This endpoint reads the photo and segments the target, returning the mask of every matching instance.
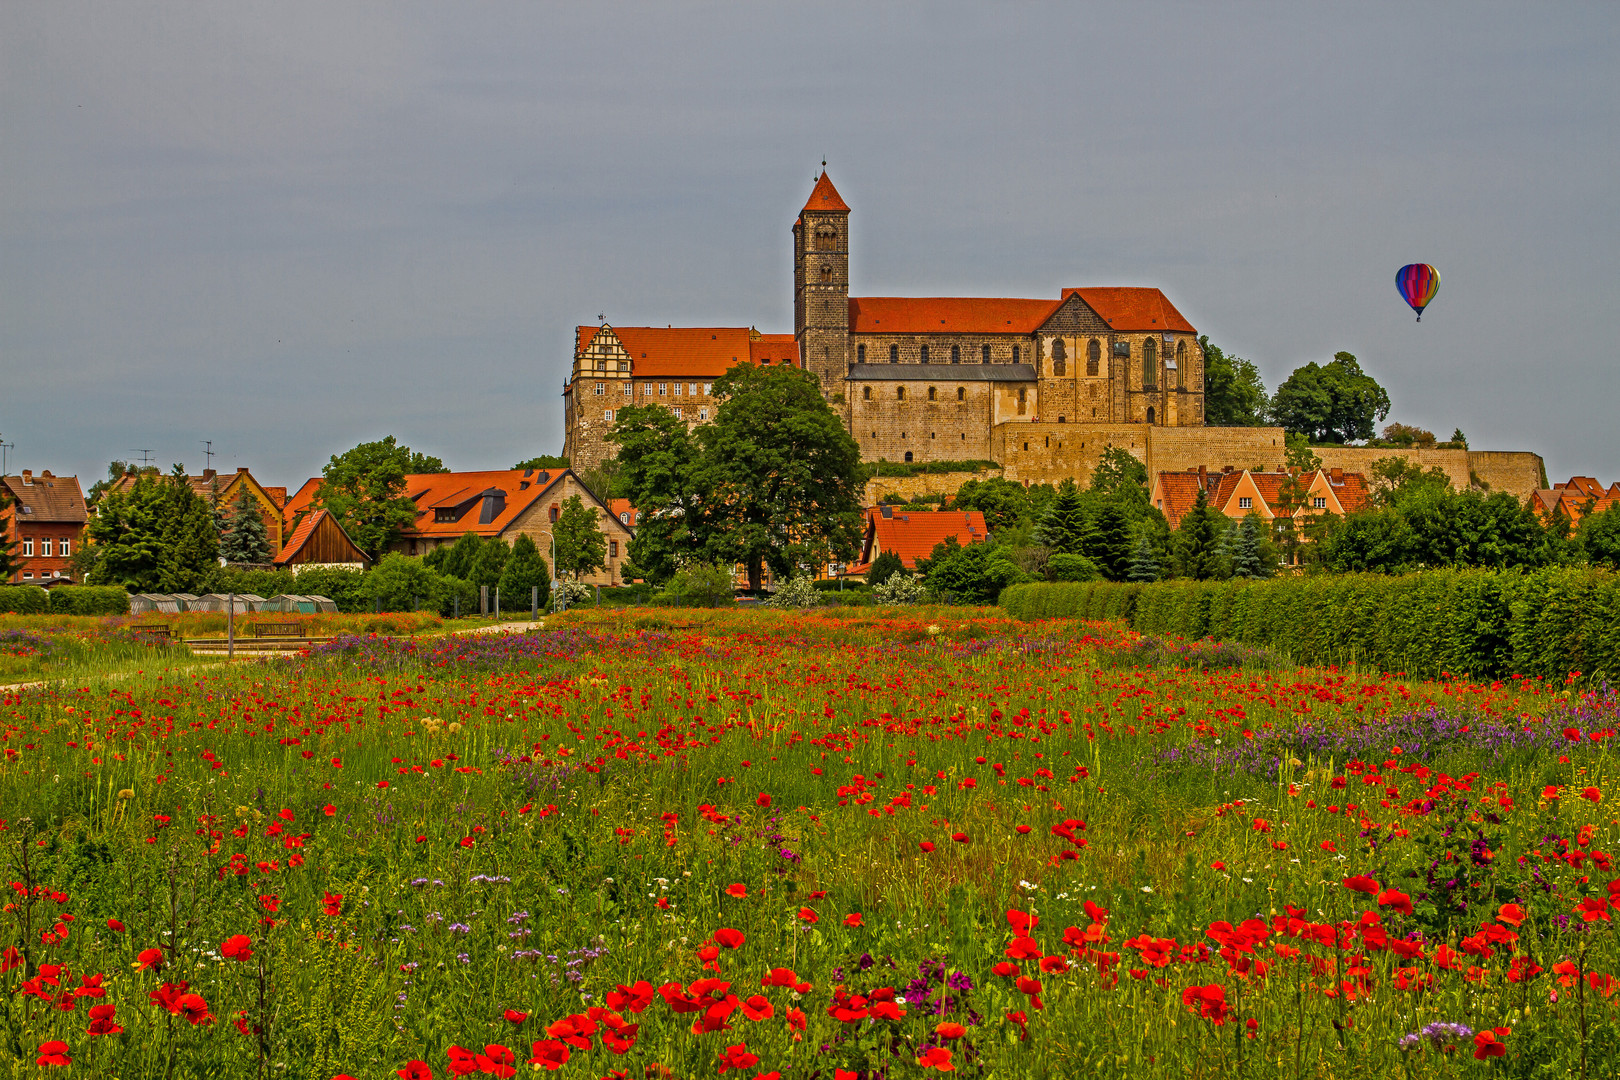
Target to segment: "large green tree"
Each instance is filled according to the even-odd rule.
[[[611,496],[628,498],[637,510],[636,528],[627,550],[636,573],[659,585],[673,577],[683,561],[696,557],[703,545],[707,529],[705,501],[694,484],[700,450],[685,422],[674,417],[670,410],[656,406],[632,406],[621,409],[608,438],[618,444]]]
[[[1601,513],[1589,513],[1581,520],[1576,538],[1588,561],[1593,565],[1620,570],[1620,503],[1614,503]]]
[[[1036,538],[1055,553],[1084,554],[1091,534],[1095,529],[1081,492],[1071,479],[1061,485],[1054,500],[1049,504],[1036,529]]]
[[[220,539],[220,555],[229,563],[268,563],[271,558],[267,531],[259,505],[244,485],[224,516],[225,529]]]
[[[566,469],[570,467],[570,458],[554,455],[539,455],[514,464],[513,470],[523,469],[554,470]]]
[[[1205,335],[1198,338],[1204,357],[1204,421],[1211,426],[1259,426],[1265,423],[1268,401],[1262,379],[1256,366],[1248,360],[1225,353]]]
[[[333,455],[323,471],[323,480],[315,495],[315,505],[323,507],[336,516],[355,545],[375,560],[399,538],[400,532],[414,523],[418,509],[405,494],[405,476],[417,472],[443,472],[445,467],[435,458],[427,458],[399,445],[393,435],[360,445],[340,455]]]
[[[1377,381],[1363,371],[1354,355],[1340,351],[1327,365],[1319,365],[1314,361],[1296,369],[1278,389],[1271,402],[1271,414],[1274,420],[1288,431],[1302,433],[1319,443],[1340,444],[1372,438],[1377,422],[1387,417],[1391,406],[1387,392]]]
[[[1227,525],[1224,516],[1216,508],[1209,506],[1206,492],[1200,487],[1194,506],[1183,515],[1173,540],[1176,567],[1179,575],[1198,580],[1209,580],[1221,577],[1223,554],[1222,541]]]
[[[85,531],[95,560],[86,578],[89,584],[121,585],[131,591],[160,592],[191,591],[204,588],[217,568],[218,536],[209,504],[192,490],[182,466],[176,465],[174,474],[167,478],[144,472],[127,492],[106,492]]]
[[[502,610],[515,611],[530,609],[534,589],[538,589],[538,607],[542,613],[549,606],[551,574],[542,555],[532,538],[526,534],[519,534],[512,546],[510,555],[506,560],[498,582]]]
[[[991,477],[983,480],[971,479],[964,482],[950,501],[949,508],[953,510],[977,510],[983,513],[988,529],[994,534],[1032,524],[1038,520],[1056,497],[1056,490],[1049,484],[1026,487],[1019,483],[999,477]]]
[[[569,572],[578,581],[584,574],[606,569],[607,540],[598,523],[598,516],[594,506],[587,506],[581,496],[575,495],[564,502],[558,519],[553,528],[555,543],[555,556],[558,573]]]

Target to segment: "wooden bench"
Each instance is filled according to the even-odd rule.
[[[171,639],[171,630],[169,626],[158,624],[151,625],[136,625],[129,628],[132,634],[148,636],[154,638]]]
[[[257,638],[276,637],[286,637],[301,638],[305,637],[301,624],[273,623],[256,623],[251,628],[253,637]]]

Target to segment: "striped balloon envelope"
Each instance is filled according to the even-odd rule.
[[[1439,272],[1432,266],[1425,264],[1408,264],[1399,270],[1396,277],[1397,289],[1403,300],[1417,312],[1417,321],[1421,322],[1421,316],[1425,308],[1437,294],[1440,282]]]

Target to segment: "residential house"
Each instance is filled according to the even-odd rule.
[[[22,564],[10,581],[40,583],[71,576],[70,559],[83,538],[87,519],[86,503],[77,476],[57,477],[49,469],[35,476],[32,470],[23,470],[20,476],[0,477],[12,505],[0,510],[0,521],[7,537],[15,541],[12,553]]]
[[[352,541],[335,516],[323,508],[305,515],[273,561],[277,569],[291,569],[294,573],[314,567],[365,570],[371,561]]]
[[[847,575],[858,576],[866,574],[874,560],[885,551],[898,555],[906,570],[915,570],[918,559],[927,559],[937,545],[952,537],[962,546],[987,542],[989,533],[982,511],[923,511],[886,504],[866,510],[866,528],[859,562],[845,571]]]
[[[285,487],[266,487],[253,477],[247,466],[237,468],[233,474],[221,474],[211,468],[198,475],[189,475],[185,478],[192,491],[211,505],[232,509],[244,490],[258,511],[265,527],[267,543],[272,561],[279,554],[288,533],[286,513],[287,491]],[[107,490],[111,492],[129,492],[143,473],[129,472],[111,484]],[[146,474],[167,479],[155,470],[148,470]]]
[[[1203,490],[1207,504],[1226,516],[1240,520],[1252,512],[1274,527],[1281,520],[1292,520],[1299,526],[1308,518],[1326,515],[1340,516],[1365,508],[1370,494],[1364,475],[1336,469],[1320,469],[1304,474],[1286,471],[1239,470],[1229,466],[1215,472],[1202,465],[1196,469],[1158,474],[1150,496],[1151,503],[1164,514],[1172,530],[1178,527],[1183,516],[1195,506],[1199,492]]]
[[[1551,519],[1561,508],[1572,524],[1577,524],[1588,513],[1601,513],[1620,501],[1620,481],[1605,489],[1595,478],[1577,476],[1564,483],[1556,484],[1551,489],[1540,489],[1531,493],[1530,507],[1544,522]]]

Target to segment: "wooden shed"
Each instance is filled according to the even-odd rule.
[[[350,568],[364,570],[371,561],[352,542],[337,520],[326,509],[319,509],[307,515],[288,539],[273,561],[276,567],[296,571],[313,566]]]

